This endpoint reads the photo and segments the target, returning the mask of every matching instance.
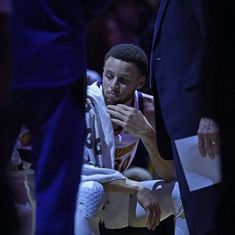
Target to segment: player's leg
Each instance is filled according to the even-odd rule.
[[[100,183],[93,181],[88,181],[80,183],[79,191],[77,199],[77,203],[75,217],[75,235],[99,235],[99,224],[101,211],[104,205],[105,193],[103,187]]]

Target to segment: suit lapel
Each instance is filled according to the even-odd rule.
[[[156,44],[158,36],[159,30],[164,14],[165,11],[167,7],[167,4],[169,0],[161,0],[160,8],[159,9],[156,17],[154,29],[154,33],[153,38],[151,52],[150,58],[150,62],[151,64],[154,60],[154,48]],[[155,89],[156,86],[154,85],[155,83],[154,70],[154,66],[150,66],[150,74],[149,85],[151,89]]]
[[[155,46],[155,44],[157,40],[160,27],[164,14],[165,10],[166,10],[167,4],[169,0],[161,0],[160,7],[157,14],[155,22],[154,33],[152,45],[152,52]]]

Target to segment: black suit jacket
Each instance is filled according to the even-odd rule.
[[[169,151],[161,148],[166,141],[171,142],[183,202],[191,235],[203,235],[208,234],[216,228],[216,213],[219,195],[216,186],[206,188],[192,192],[189,191],[175,147],[173,140],[190,136],[197,134],[200,118],[205,117],[211,118],[216,121],[221,120],[221,113],[227,111],[224,105],[225,93],[220,91],[221,82],[220,75],[222,70],[220,66],[222,61],[220,56],[223,51],[221,43],[223,37],[221,33],[221,26],[223,23],[219,1],[199,0],[162,0],[155,23],[155,28],[152,47],[150,72],[151,86],[155,94],[156,106],[156,115],[157,127],[161,130],[157,130],[160,152],[164,154],[170,154]]]

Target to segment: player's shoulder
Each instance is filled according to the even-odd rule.
[[[145,93],[141,93],[143,94],[144,110],[148,112],[154,112],[154,97],[151,95]]]
[[[143,113],[144,115],[153,127],[155,127],[155,116],[154,101],[154,97],[151,95],[144,93],[142,93],[143,99],[143,106],[144,104]]]

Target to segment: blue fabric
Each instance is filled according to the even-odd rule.
[[[49,0],[13,0],[13,5],[14,13],[11,20],[12,30],[12,51],[13,73],[12,84],[14,88],[31,88],[35,87],[39,88],[60,86],[69,84],[79,79],[86,74],[86,63],[85,27],[87,22],[90,17],[99,13],[109,1],[93,1],[93,4],[85,1],[69,0],[70,1],[60,0],[55,1]]]
[[[175,139],[196,135],[202,111],[200,99],[202,88],[205,89],[204,85],[204,81],[213,79],[212,65],[213,64],[212,55],[207,48],[213,49],[213,30],[214,28],[211,14],[213,11],[214,2],[203,0],[177,0],[173,1],[169,0],[162,0],[155,23],[155,27],[151,57],[151,85],[154,91],[156,104],[156,126],[163,125],[157,131],[160,151],[171,155],[171,151],[165,150],[161,151],[161,146],[168,146],[172,147],[172,154],[175,160],[176,168],[186,215],[191,235],[206,235],[215,227],[215,213],[218,202],[218,195],[217,188],[213,186],[190,193],[183,172],[174,144]],[[212,108],[215,104],[208,105],[208,110],[203,108],[204,114],[212,115]],[[206,105],[212,95],[208,88],[208,99],[203,100]],[[209,86],[213,86],[212,82]]]
[[[84,99],[84,90],[80,83],[61,88],[55,89],[20,91],[14,93],[14,121],[15,126],[12,127],[12,133],[16,133],[16,126],[20,127],[22,123],[30,129],[32,134],[33,158],[33,165],[36,170],[36,198],[38,206],[36,212],[36,235],[42,235],[57,234],[66,235],[73,234],[73,226],[77,192],[80,179],[80,170],[83,153],[83,141],[85,137],[85,133],[84,108],[81,101]]]
[[[72,235],[74,231],[74,214],[77,191],[80,179],[80,170],[83,152],[83,146],[85,135],[84,104],[85,88],[86,60],[85,29],[87,21],[94,16],[102,12],[110,0],[93,1],[73,0],[12,0],[13,12],[11,19],[12,75],[13,105],[12,126],[10,141],[12,147],[20,127],[24,124],[32,133],[33,160],[36,170],[36,196],[37,202],[36,235]]]

